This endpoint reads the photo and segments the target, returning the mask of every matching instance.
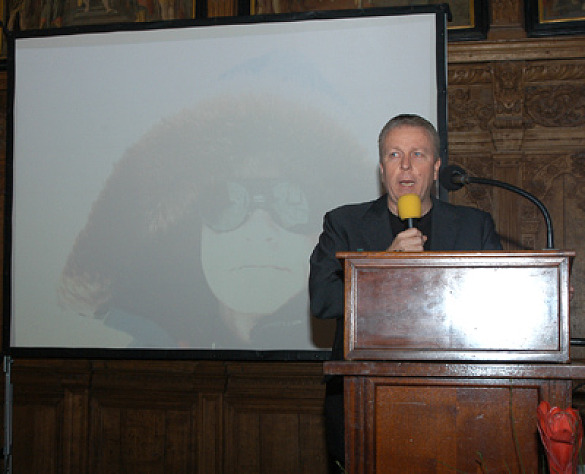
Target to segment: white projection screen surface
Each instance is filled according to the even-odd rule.
[[[52,34],[14,35],[8,64],[12,88],[9,123],[9,170],[11,224],[8,235],[9,286],[5,337],[13,354],[66,352],[75,354],[157,352],[164,358],[200,350],[204,357],[267,357],[326,358],[334,335],[332,321],[318,321],[309,314],[308,287],[309,258],[319,236],[325,211],[346,203],[368,201],[379,196],[377,137],[386,120],[399,113],[417,113],[431,120],[446,135],[445,12],[428,7],[421,9],[323,13],[306,17],[270,17],[255,21],[196,24]]]

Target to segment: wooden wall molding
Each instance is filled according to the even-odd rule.
[[[585,37],[579,36],[565,37],[540,38],[470,42],[453,42],[448,44],[448,61],[449,65],[461,63],[481,63],[493,61],[534,60],[546,60],[577,59],[585,57]]]

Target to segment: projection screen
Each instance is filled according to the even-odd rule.
[[[156,357],[193,356],[193,350],[203,357],[326,359],[332,340],[333,324],[311,318],[308,308],[308,260],[320,232],[325,211],[343,204],[370,200],[379,196],[377,136],[384,123],[397,113],[417,113],[431,120],[440,129],[446,154],[446,13],[441,7],[350,11],[158,25],[14,34],[9,40],[9,77],[11,81],[8,140],[9,226],[7,237],[4,346],[15,355],[137,355],[136,351]]]

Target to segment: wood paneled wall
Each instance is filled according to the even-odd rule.
[[[192,361],[16,360],[13,365],[14,403],[14,473],[272,473],[326,473],[323,419],[320,411],[324,394],[321,363],[264,363]],[[575,296],[571,307],[573,337],[585,337],[585,222],[585,37],[574,36],[527,39],[522,26],[522,4],[517,0],[490,2],[492,23],[487,41],[450,43],[449,48],[449,128],[450,162],[462,165],[475,175],[498,179],[523,187],[541,199],[550,209],[555,228],[556,247],[578,251],[573,273]],[[523,199],[502,190],[475,185],[453,194],[453,202],[471,204],[492,212],[507,249],[543,248],[546,242],[544,223],[536,208]],[[209,0],[209,16],[235,12],[235,1]],[[0,73],[0,108],[6,110],[6,75]],[[6,185],[3,173],[0,177],[0,210],[5,221],[4,208]],[[0,142],[5,145],[5,115],[0,116]],[[581,357],[577,348],[572,357]]]
[[[266,473],[296,473],[317,474],[326,472],[326,463],[322,409],[324,390],[321,364],[310,363],[161,361],[15,360],[12,373],[14,392],[14,473],[99,473]]]

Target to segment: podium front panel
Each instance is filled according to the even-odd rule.
[[[544,472],[544,459],[537,428],[537,407],[542,400],[561,408],[571,407],[573,381],[585,379],[585,366],[582,361],[568,364],[550,363],[475,363],[423,361],[329,361],[324,364],[324,374],[344,377],[346,448],[346,469],[349,474],[437,473],[480,472],[520,474]]]
[[[569,281],[570,259],[575,255],[569,252],[544,251],[540,252],[488,252],[356,253],[339,255],[345,262],[345,359],[350,360],[427,360],[569,362]]]

